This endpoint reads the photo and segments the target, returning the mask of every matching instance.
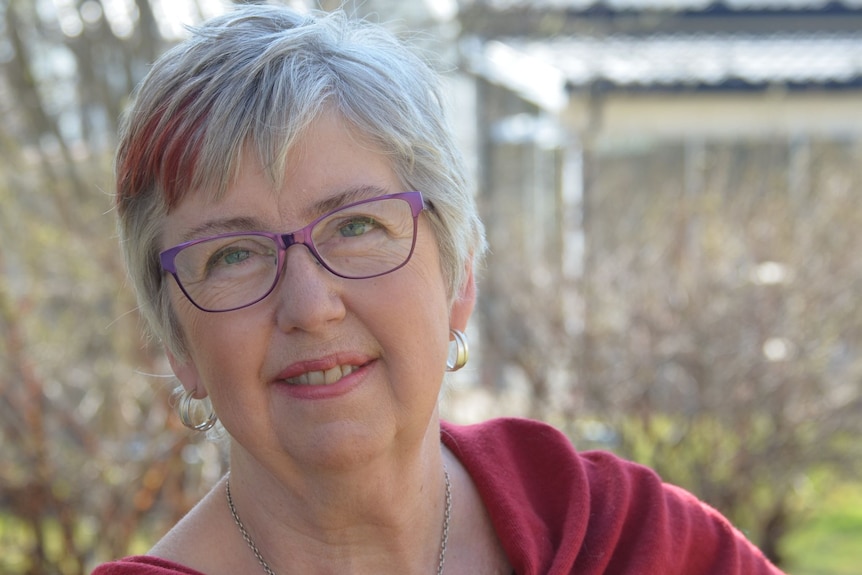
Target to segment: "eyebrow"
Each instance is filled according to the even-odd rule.
[[[196,239],[239,231],[256,231],[264,229],[262,222],[256,218],[248,217],[235,217],[208,221],[190,230],[183,234],[182,238],[182,242],[190,241]]]
[[[348,189],[335,195],[317,202],[312,205],[306,213],[309,222],[320,216],[352,203],[388,194],[392,192],[376,185],[359,185]]]
[[[360,185],[348,189],[335,195],[312,204],[304,213],[307,224],[320,216],[352,203],[388,194],[392,192],[381,187],[373,185]],[[252,217],[234,217],[230,218],[212,220],[195,227],[183,234],[182,242],[228,233],[242,231],[262,231],[267,228],[260,219]],[[282,230],[277,233],[286,233]]]

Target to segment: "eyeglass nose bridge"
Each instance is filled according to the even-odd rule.
[[[308,251],[317,265],[321,266],[328,270],[332,271],[329,267],[323,260],[313,243],[311,232],[313,224],[294,232],[278,234],[278,239],[280,251],[279,275],[283,274],[287,261],[287,252],[289,248],[295,245],[303,245]]]

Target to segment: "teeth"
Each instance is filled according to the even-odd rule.
[[[288,379],[287,382],[296,385],[327,385],[332,384],[338,381],[342,378],[352,373],[356,368],[353,366],[346,365],[342,366],[337,366],[331,369],[324,371],[307,372],[297,377]]]

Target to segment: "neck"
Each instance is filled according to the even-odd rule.
[[[279,575],[294,573],[433,573],[437,570],[445,506],[445,486],[442,455],[438,432],[433,443],[423,442],[421,448],[412,450],[413,457],[382,455],[364,465],[345,470],[309,469],[286,464],[278,468],[263,467],[238,445],[234,444],[231,450],[231,490],[236,509],[249,534],[272,569]],[[246,549],[251,561],[255,557]]]

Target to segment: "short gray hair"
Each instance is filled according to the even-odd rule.
[[[134,102],[124,118],[115,165],[120,239],[129,272],[142,312],[154,333],[174,354],[183,357],[187,349],[173,313],[158,258],[160,234],[165,216],[191,190],[208,189],[222,195],[236,175],[243,150],[254,152],[275,185],[283,178],[287,154],[306,127],[325,110],[335,110],[387,155],[406,190],[420,190],[433,208],[428,212],[440,253],[442,271],[448,283],[451,302],[464,284],[467,265],[481,257],[485,249],[484,231],[466,181],[463,165],[445,117],[438,75],[421,59],[382,26],[347,17],[343,12],[299,13],[283,6],[243,5],[192,30],[192,36],[160,57],[136,91]]]

